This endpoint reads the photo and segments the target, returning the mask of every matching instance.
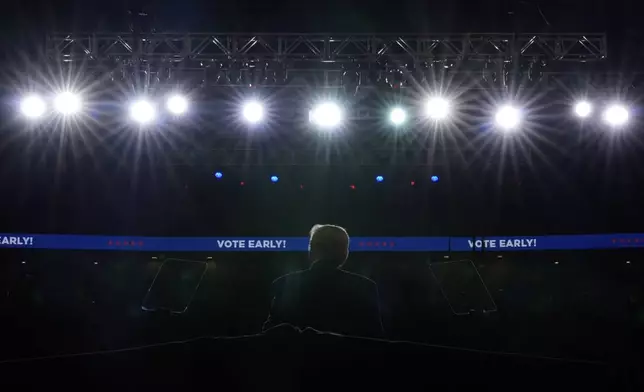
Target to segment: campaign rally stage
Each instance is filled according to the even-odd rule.
[[[223,251],[231,252],[268,251],[308,251],[308,238],[304,237],[145,237],[74,235],[48,234],[0,234],[0,248],[62,249],[67,250],[117,250],[140,251]],[[477,237],[352,237],[350,245],[351,251],[488,251],[499,252],[504,251],[583,250],[634,247],[644,247],[644,233],[640,234],[599,234],[577,235]]]

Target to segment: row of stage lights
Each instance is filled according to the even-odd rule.
[[[223,179],[223,173],[219,171],[213,173],[214,177],[219,180]],[[275,183],[279,182],[279,177],[276,175],[269,176],[270,182]],[[377,175],[374,180],[378,183],[384,182],[385,178],[381,175]],[[433,174],[430,178],[431,182],[436,183],[439,181],[439,176]],[[410,183],[412,186],[416,184],[416,182],[412,180]],[[355,189],[355,185],[350,185],[350,189]],[[241,181],[239,185],[245,185],[245,182]]]
[[[309,121],[322,129],[334,129],[343,123],[344,112],[338,103],[331,101],[316,104],[309,112]],[[153,102],[146,99],[141,99],[131,103],[129,109],[129,116],[131,120],[142,126],[152,124],[157,116],[157,107]],[[514,130],[520,125],[523,118],[523,114],[521,109],[510,104],[500,105],[493,119],[498,127],[503,130]],[[65,92],[56,96],[53,101],[53,109],[58,113],[65,116],[70,116],[80,113],[83,108],[83,101],[80,95],[69,92]],[[427,99],[425,106],[425,117],[438,122],[448,119],[452,112],[452,103],[446,98],[438,96]],[[46,115],[49,109],[46,101],[38,95],[30,95],[23,98],[20,104],[20,111],[24,117],[35,120]],[[629,110],[626,106],[614,103],[604,108],[602,116],[605,123],[612,127],[621,127],[627,123],[630,115]],[[266,117],[266,111],[264,105],[259,100],[252,100],[245,103],[241,108],[241,115],[245,121],[251,124],[260,124]],[[187,97],[180,95],[172,95],[165,101],[165,108],[172,116],[181,116],[187,114],[190,105]],[[408,117],[407,111],[402,107],[392,107],[389,113],[388,119],[394,126],[401,126],[407,121]],[[575,103],[573,112],[580,118],[589,118],[593,112],[593,105],[586,100]]]

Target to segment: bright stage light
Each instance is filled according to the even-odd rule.
[[[393,108],[390,113],[390,119],[391,123],[395,125],[399,125],[403,124],[406,120],[406,112],[401,108]]]
[[[22,99],[20,106],[20,110],[22,114],[26,117],[31,119],[35,119],[41,117],[46,111],[47,105],[43,99],[36,95],[31,95]]]
[[[521,115],[519,110],[511,106],[502,106],[497,112],[495,119],[497,125],[501,128],[505,130],[511,130],[515,128],[519,125],[521,119]]]
[[[450,105],[449,101],[443,98],[439,97],[436,97],[429,99],[426,105],[426,114],[430,119],[437,120],[442,120],[448,117],[450,112]]]
[[[154,106],[149,102],[145,100],[140,100],[131,104],[130,109],[130,117],[135,121],[141,124],[146,124],[152,122],[156,116],[156,111]]]
[[[188,100],[184,96],[178,95],[174,95],[169,97],[166,103],[166,107],[168,111],[174,115],[181,115],[187,112],[188,108]]]
[[[611,126],[617,127],[623,125],[627,123],[629,119],[629,112],[624,106],[615,104],[608,107],[604,112],[604,121]]]
[[[309,120],[316,125],[322,128],[332,128],[338,126],[342,121],[342,111],[340,107],[334,103],[328,102],[317,105],[309,114]]]
[[[264,116],[264,109],[261,103],[255,101],[251,101],[244,104],[242,113],[245,120],[252,124],[258,123],[263,120]]]
[[[582,118],[586,118],[590,115],[592,111],[592,107],[590,103],[586,101],[581,101],[576,104],[574,109],[576,115]]]
[[[76,94],[69,92],[65,92],[58,94],[54,100],[54,107],[56,111],[64,115],[71,115],[77,113],[81,110],[81,98]]]

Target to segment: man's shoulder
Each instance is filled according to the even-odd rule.
[[[299,279],[301,279],[308,270],[299,270],[301,271],[297,271],[289,273],[288,273],[277,278],[271,283],[274,285],[282,285],[286,282],[290,280]]]
[[[354,279],[357,281],[359,280],[364,282],[365,283],[374,284],[375,286],[376,282],[371,279],[363,275],[353,272],[348,271],[346,270],[341,269],[337,270],[339,271],[350,279]]]
[[[364,287],[365,286],[370,286],[377,287],[377,285],[374,281],[367,277],[356,273],[340,269],[339,270],[345,278],[345,279],[349,280],[354,284],[360,284]]]

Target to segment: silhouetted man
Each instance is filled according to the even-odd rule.
[[[270,315],[264,326],[264,329],[283,323],[288,323],[301,328],[310,327],[320,331],[333,332],[356,336],[384,337],[380,313],[378,291],[375,282],[363,276],[342,270],[349,253],[349,236],[343,227],[328,225],[316,225],[310,230],[309,253],[311,264],[310,269],[285,275],[274,281],[272,287],[272,303]]]

